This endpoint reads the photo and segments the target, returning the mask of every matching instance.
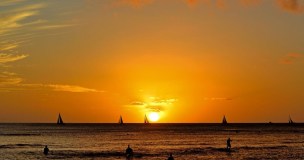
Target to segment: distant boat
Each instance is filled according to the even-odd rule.
[[[223,126],[224,125],[227,125],[228,124],[226,119],[225,114],[222,121]]]
[[[64,123],[60,114],[60,112],[58,117],[57,124],[59,125],[63,125]]]
[[[144,120],[144,124],[150,124],[150,123],[146,115],[145,114]]]
[[[122,116],[120,116],[118,124],[119,123],[121,125],[125,124],[123,122]]]
[[[294,123],[289,114],[289,122],[287,123],[292,124]]]

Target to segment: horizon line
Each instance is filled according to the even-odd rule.
[[[220,122],[152,122],[149,124],[223,124]],[[233,123],[228,123],[228,125],[231,124],[290,124],[287,122],[270,122],[272,123],[266,122],[231,122]],[[0,124],[58,124],[55,122],[0,122]],[[65,124],[116,124],[120,125],[118,123],[110,122],[69,122],[65,122]],[[130,122],[128,123],[122,123],[125,124],[145,124],[141,122]],[[292,124],[289,125],[300,124],[304,124],[304,122],[296,122]]]

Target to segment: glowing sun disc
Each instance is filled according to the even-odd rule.
[[[159,114],[160,113],[154,112],[153,112],[148,115],[148,116],[150,120],[154,122],[158,121],[160,117]]]

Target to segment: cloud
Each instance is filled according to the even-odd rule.
[[[7,6],[14,5],[18,3],[25,1],[23,0],[1,0],[0,2],[0,6]]]
[[[29,17],[36,15],[39,12],[33,11],[25,11],[27,12],[22,12],[17,14],[13,14],[6,17],[0,19],[0,35],[5,33],[8,32],[12,31],[17,28],[19,28],[25,25],[25,24],[19,22]]]
[[[136,8],[138,8],[151,3],[155,0],[119,0],[118,2],[114,3],[115,6],[124,5],[130,6]]]
[[[49,87],[55,91],[71,92],[79,92],[77,93],[82,92],[105,92],[103,91],[97,91],[99,90],[84,87],[72,85],[62,85],[54,84],[50,84],[48,85],[44,85],[42,86]]]
[[[288,54],[281,59],[280,62],[280,63],[285,64],[291,64],[295,63],[296,60],[303,57],[304,55],[299,53],[290,53]]]
[[[261,4],[262,0],[239,0],[240,4],[244,6],[257,6],[257,5]]]
[[[3,72],[1,73],[0,74],[0,92],[3,91],[13,91],[20,90],[18,91],[24,90],[28,91],[29,90],[37,90],[44,91],[65,92],[82,93],[95,92],[102,93],[106,91],[89,88],[84,87],[75,85],[71,85],[53,84],[30,84],[22,83],[23,79],[17,76],[15,75],[17,74],[12,74],[10,75]]]
[[[18,8],[16,8],[10,11],[8,11],[8,13],[17,12],[17,13],[20,12],[35,10],[41,9],[42,8],[46,6],[46,5],[42,3],[37,3],[39,4],[34,4],[22,6]]]
[[[18,77],[17,74],[11,72],[3,71],[5,72],[0,72],[0,88],[1,86],[4,87],[2,86],[14,85],[19,84],[22,80],[22,78]]]
[[[6,71],[6,63],[10,63],[18,61],[24,59],[30,55],[26,54],[18,54],[18,47],[24,45],[34,37],[38,35],[46,35],[50,32],[40,32],[40,30],[46,30],[55,29],[74,26],[70,24],[52,24],[47,20],[43,19],[41,15],[41,8],[46,7],[45,3],[37,2],[39,3],[33,2],[24,3],[23,4],[24,0],[1,0],[0,3],[1,10],[0,11],[0,91],[8,91],[31,90],[56,91],[63,92],[104,92],[95,89],[74,85],[50,84],[33,84],[29,83],[25,84],[22,77],[15,73]]]
[[[185,0],[186,3],[190,6],[196,6],[197,5],[199,1],[197,0]]]
[[[282,10],[294,13],[304,13],[304,1],[301,1],[301,2],[298,0],[276,0],[276,1],[278,5]]]
[[[165,110],[165,106],[147,106],[145,107],[147,111],[148,109],[148,112],[160,112]]]
[[[276,5],[278,5],[281,10],[294,13],[304,13],[304,1],[302,0],[275,0]],[[182,1],[190,7],[194,7],[199,5],[200,4],[211,6],[213,6],[219,9],[223,9],[227,8],[232,1],[224,0],[180,0],[178,1]],[[152,3],[158,1],[163,1],[161,0],[118,0],[113,4],[116,6],[122,6],[120,5],[130,6],[134,8],[138,8]],[[242,6],[247,7],[252,6],[256,6],[260,5],[263,1],[264,0],[235,0]]]
[[[184,0],[188,6],[192,7],[196,6],[200,4],[211,6],[212,5],[216,6],[218,8],[224,8],[228,5],[226,5],[226,0]]]
[[[127,107],[139,107],[143,108],[146,112],[157,112],[166,111],[164,110],[168,109],[166,108],[171,106],[178,100],[173,98],[167,99],[156,97],[149,97],[142,101],[134,101],[130,103]]]
[[[18,55],[14,55],[6,53],[0,53],[0,64],[4,64],[5,63],[17,61],[25,58],[29,56],[24,54]]]
[[[34,4],[22,6],[18,5],[11,7],[6,8],[5,6],[1,11],[0,22],[0,67],[3,67],[5,63],[14,62],[28,57],[28,54],[16,54],[19,45],[26,41],[25,37],[28,38],[28,34],[24,33],[25,31],[25,26],[28,26],[34,24],[32,21],[24,21],[40,13],[36,10],[44,6],[41,4]],[[14,0],[10,1],[1,1],[0,6],[14,5],[23,2],[20,0]],[[0,71],[4,69],[0,69]]]
[[[302,0],[275,0],[277,5],[284,11],[286,11],[294,13],[303,13],[304,11],[304,1]],[[227,8],[228,4],[228,2],[232,2],[231,1],[223,0],[183,0],[190,6],[195,6],[201,3],[207,5],[213,5],[220,9]],[[244,6],[248,7],[249,6],[256,6],[261,4],[262,2],[262,0],[237,0],[237,2]]]
[[[133,102],[129,105],[133,105],[142,106],[146,105],[144,102],[136,101]]]
[[[80,93],[89,92],[105,92],[99,90],[85,87],[74,85],[51,84],[26,84],[21,82],[23,82],[23,78],[19,77],[19,75],[15,73],[6,71],[2,71],[4,72],[0,72],[0,92],[3,91],[8,92],[6,91],[27,90],[34,90],[49,91],[68,92]]]
[[[203,100],[208,101],[221,101],[232,100],[232,98],[222,97],[210,97],[212,98],[208,97],[204,97]]]
[[[9,44],[5,44],[1,45],[0,43],[0,51],[12,50],[13,49],[18,47],[18,44],[12,43],[7,43]]]
[[[51,24],[51,22],[42,18],[41,9],[47,6],[46,4],[40,2],[38,3],[34,3],[30,4],[26,3],[19,3],[23,1],[15,1],[14,4],[18,4],[11,7],[4,7],[0,12],[0,42],[6,40],[10,40],[15,42],[19,42],[20,40],[24,38],[24,35],[28,35],[29,33],[33,36],[27,37],[29,41],[34,35],[38,35],[38,31],[48,29],[57,29],[66,27],[75,26],[72,24],[68,24],[64,23],[58,24]],[[39,32],[39,36],[50,34],[47,32]],[[1,1],[0,4],[1,6]]]
[[[227,1],[225,0],[216,0],[216,7],[222,9],[227,7]]]
[[[76,25],[70,24],[63,24],[59,25],[61,24],[57,24],[55,25],[44,25],[36,27],[36,29],[40,30],[55,29],[69,27],[74,26]]]

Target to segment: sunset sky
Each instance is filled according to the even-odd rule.
[[[287,122],[289,114],[295,122],[304,122],[304,1],[300,0],[63,0],[30,1],[26,0],[0,0],[0,122],[56,122],[59,111],[65,122],[117,123],[121,114],[125,122],[143,122],[145,114],[157,114],[160,118],[158,122],[192,122],[199,123],[220,122],[224,114],[229,122]]]

